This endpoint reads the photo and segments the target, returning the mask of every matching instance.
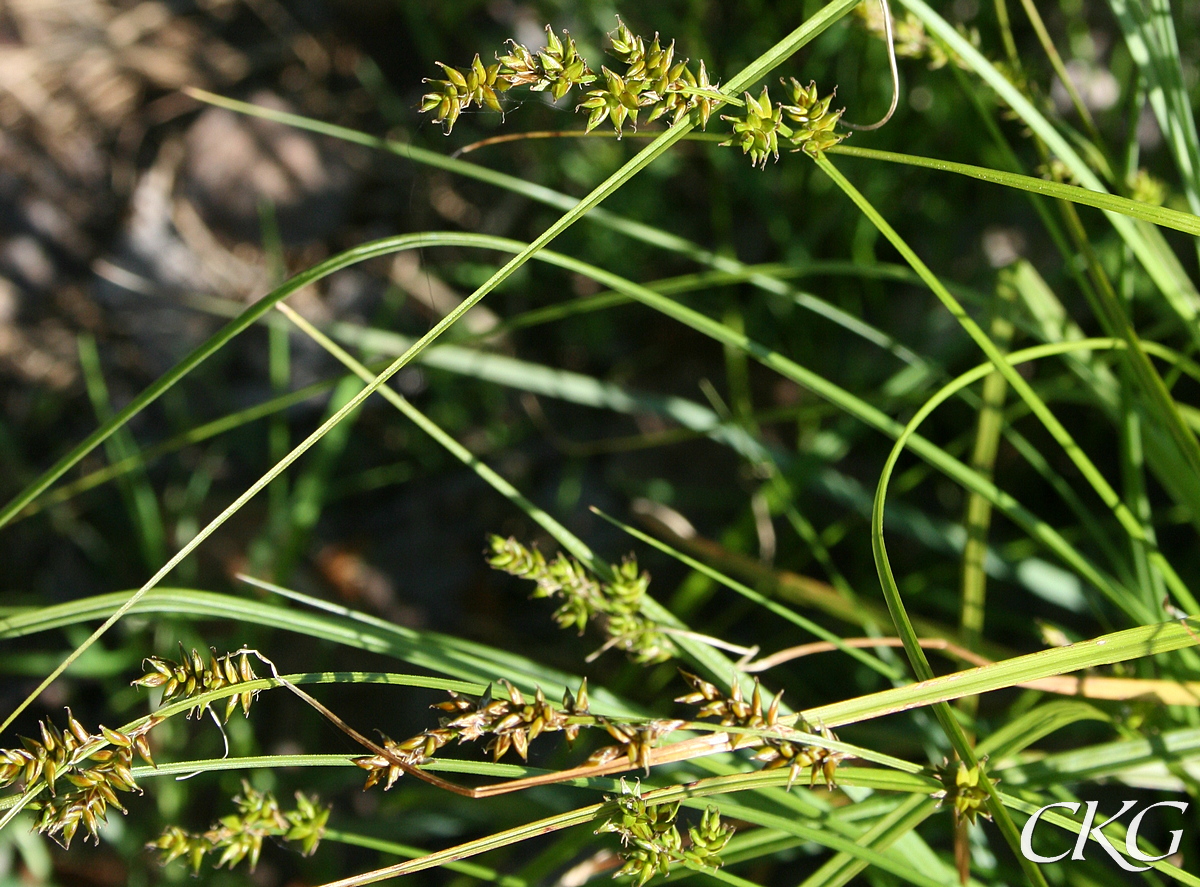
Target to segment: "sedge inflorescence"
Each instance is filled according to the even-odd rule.
[[[163,866],[181,857],[197,873],[207,856],[219,854],[215,867],[227,866],[231,869],[243,860],[247,860],[251,871],[256,868],[265,839],[271,838],[298,843],[303,856],[312,856],[325,833],[330,807],[320,805],[316,798],[297,792],[295,809],[284,811],[271,793],[256,791],[244,780],[242,794],[232,799],[238,811],[223,817],[203,833],[191,833],[177,826],[168,826],[158,839],[147,844],[147,849],[157,851]]]
[[[98,830],[106,821],[109,806],[125,812],[117,793],[141,792],[132,775],[134,754],[154,766],[145,733],[159,722],[152,717],[137,728],[123,732],[100,726],[98,733],[90,733],[67,709],[67,729],[61,730],[48,717],[39,723],[40,739],[20,737],[22,748],[0,749],[0,789],[23,781],[25,793],[39,792],[29,806],[39,812],[34,828],[68,848],[80,825],[98,843]]]
[[[215,648],[209,648],[208,658],[194,648],[188,655],[181,642],[179,661],[155,656],[148,657],[144,662],[150,669],[141,677],[130,683],[135,686],[150,688],[162,687],[162,704],[191,698],[201,694],[256,680],[257,676],[250,664],[248,651],[243,650],[218,657]],[[225,723],[239,706],[246,717],[258,691],[244,691],[228,697],[223,717]],[[201,715],[212,707],[210,703],[200,703],[188,715]]]
[[[67,848],[81,828],[96,842],[110,809],[126,812],[119,795],[142,792],[133,775],[135,757],[155,767],[147,734],[165,720],[162,714],[151,715],[120,731],[102,725],[92,733],[67,709],[67,727],[61,730],[49,717],[39,722],[39,738],[20,737],[21,748],[0,749],[0,789],[21,783],[29,808],[37,812],[34,828]],[[306,853],[315,848],[325,821],[314,800],[303,798],[293,813],[272,814],[274,802],[246,788],[236,820],[228,817],[203,836],[190,836],[178,829],[169,829],[155,845],[169,860],[185,854],[195,867],[207,853],[222,848],[221,864],[234,864],[244,857],[256,861],[263,836],[269,834],[300,842]],[[144,660],[148,670],[131,684],[137,686],[163,689],[162,703],[191,699],[206,693],[242,685],[256,678],[245,650],[220,656],[210,647],[207,657],[196,650],[186,654],[181,645],[179,661],[154,656]],[[239,705],[246,714],[257,691],[232,692],[224,713],[225,721]],[[191,711],[199,714],[211,708],[209,702],[200,702]],[[269,820],[276,831],[265,830]]]
[[[682,863],[718,869],[721,865],[720,853],[733,835],[734,829],[722,823],[719,812],[713,807],[707,807],[699,824],[688,829],[686,843],[676,824],[680,802],[656,804],[649,803],[636,787],[631,787],[622,779],[620,795],[609,799],[618,811],[597,830],[597,834],[611,832],[620,836],[622,847],[620,855],[624,864],[613,876],[633,875],[635,887],[640,887],[657,874],[668,874],[673,863]]]
[[[527,547],[512,537],[506,538],[493,535],[488,541],[487,561],[493,568],[536,583],[533,598],[551,598],[562,602],[554,614],[555,621],[563,628],[574,628],[581,633],[591,620],[601,624],[608,638],[605,647],[615,647],[626,652],[639,664],[649,664],[664,661],[677,655],[677,648],[661,628],[642,614],[641,610],[650,582],[649,574],[639,569],[636,559],[631,556],[618,565],[610,565],[610,578],[599,579],[576,560],[560,553],[548,561],[536,548]]]
[[[939,800],[939,806],[943,805],[952,807],[956,821],[966,821],[974,825],[979,815],[991,820],[991,815],[986,806],[989,794],[987,782],[994,786],[1000,780],[988,777],[984,771],[985,758],[970,768],[962,760],[952,763],[946,761],[936,773],[944,787],[931,796]]]
[[[511,749],[526,760],[530,742],[544,733],[562,732],[569,743],[578,735],[581,719],[587,720],[589,703],[585,678],[576,694],[565,690],[561,708],[548,701],[540,688],[536,689],[533,699],[527,702],[520,690],[506,680],[500,681],[508,693],[509,699],[493,698],[491,685],[478,697],[450,692],[450,699],[432,706],[449,714],[439,719],[439,726],[398,742],[384,735],[382,745],[387,753],[357,758],[354,762],[369,773],[364,790],[382,781],[386,790],[391,788],[403,772],[402,764],[413,767],[426,762],[440,749],[452,742],[468,743],[486,736],[491,738],[485,748],[497,761]]]
[[[578,692],[564,691],[561,707],[549,701],[539,687],[529,699],[509,681],[501,679],[500,683],[508,695],[507,699],[493,696],[491,684],[479,697],[450,691],[450,699],[431,706],[448,714],[439,717],[439,725],[399,742],[384,735],[381,745],[384,753],[356,758],[355,763],[368,772],[364,790],[382,782],[385,790],[390,789],[407,768],[425,764],[441,749],[453,742],[464,744],[487,738],[485,749],[496,762],[511,751],[526,761],[531,743],[543,734],[562,733],[568,744],[572,744],[584,727],[604,730],[616,743],[599,748],[589,756],[585,765],[602,765],[623,757],[632,765],[649,769],[651,750],[660,738],[684,723],[676,720],[623,721],[590,713],[586,678],[581,682]]]
[[[674,40],[666,44],[657,33],[650,39],[635,35],[619,18],[617,28],[611,33],[609,51],[621,64],[594,71],[582,57],[573,39],[564,30],[561,39],[548,24],[546,45],[537,51],[510,39],[506,53],[496,55],[496,64],[485,65],[478,54],[467,68],[460,69],[438,62],[445,78],[425,79],[433,87],[422,98],[419,109],[450,133],[462,112],[477,106],[503,113],[499,95],[519,86],[550,94],[556,101],[577,87],[588,88],[575,110],[587,112],[586,133],[608,121],[619,139],[627,124],[635,130],[640,119],[647,124],[662,118],[671,127],[688,118],[703,129],[716,109],[723,105],[741,105],[741,110],[720,116],[731,125],[731,137],[719,144],[740,147],[756,166],[764,166],[768,156],[778,159],[780,144],[816,156],[846,136],[834,131],[843,111],[830,109],[833,93],[821,97],[814,82],[803,88],[796,80],[783,81],[791,102],[773,103],[765,86],[757,99],[747,92],[742,102],[722,92],[719,83],[712,80],[703,59],[694,68],[688,59],[677,59]]]
[[[765,770],[789,767],[789,789],[806,767],[809,771],[809,784],[814,785],[819,772],[828,788],[835,787],[834,777],[837,766],[852,755],[783,735],[792,731],[780,724],[778,713],[783,691],[778,692],[764,710],[762,692],[757,680],[750,701],[745,699],[738,683],[734,681],[728,694],[696,675],[680,672],[693,691],[675,700],[682,703],[701,706],[698,717],[716,717],[722,725],[758,731],[774,731],[780,734],[734,734],[733,745],[759,740],[765,747],[754,755],[754,759],[763,762]],[[824,739],[835,741],[836,737],[828,728],[821,728],[820,734]]]

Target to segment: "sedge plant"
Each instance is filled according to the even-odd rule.
[[[425,229],[361,244],[291,276],[248,308],[209,298],[198,309],[229,316],[226,325],[119,410],[112,409],[96,342],[79,343],[99,427],[0,507],[0,533],[52,516],[116,479],[138,543],[123,554],[152,568],[138,588],[7,610],[0,629],[8,639],[39,636],[61,654],[6,716],[0,754],[2,837],[24,828],[74,854],[85,838],[217,882],[223,871],[292,855],[307,881],[350,887],[435,869],[505,885],[694,878],[741,884],[1096,884],[1123,877],[1198,885],[1193,844],[1109,826],[1103,843],[1091,832],[1069,864],[1040,867],[1023,848],[1023,828],[1040,809],[1039,854],[1075,846],[1083,802],[1195,800],[1200,715],[1196,535],[1200,525],[1198,257],[1200,166],[1193,115],[1196,32],[1163,1],[1104,4],[1126,117],[1089,108],[1064,57],[1099,71],[1097,48],[1032,4],[997,2],[957,24],[921,1],[834,0],[760,45],[750,62],[724,78],[717,58],[619,18],[608,36],[546,25],[544,45],[479,46],[464,64],[431,59],[408,125],[422,118],[433,149],[192,90],[208,103],[369,146],[421,169],[551,209],[551,221],[529,234]],[[309,537],[340,501],[411,480],[418,468],[358,471],[346,453],[376,422],[397,423],[439,473],[461,472],[509,518],[478,541],[487,582],[565,632],[571,659],[534,655],[513,624],[483,641],[411,626],[291,587]],[[635,520],[581,507],[584,485],[564,478],[549,499],[493,467],[451,409],[466,390],[498,387],[520,394],[528,419],[580,473],[599,458],[645,473],[660,450],[710,454],[728,478],[681,458],[651,481],[612,473]],[[411,249],[472,290],[424,332],[307,317],[286,299],[348,267]],[[203,510],[210,519],[170,545],[150,463],[273,416],[259,476]],[[143,445],[132,420],[201,377],[209,360],[256,323],[270,327],[270,400]],[[145,691],[92,729],[72,712],[31,716],[46,688],[77,680],[109,643],[124,651],[119,679]],[[270,524],[228,588],[177,585],[190,556],[270,488]],[[628,346],[664,375],[661,392],[593,364],[562,368],[536,337],[558,329],[618,358]],[[982,240],[989,261],[971,263],[939,241],[961,236],[938,191],[1021,220],[961,223]],[[679,163],[704,178],[714,220],[701,226],[664,210],[655,188],[681,202]],[[209,782],[229,789],[218,820],[147,824],[151,809],[179,814],[189,789]],[[400,668],[279,670],[293,642],[339,650],[336,662],[397,660]],[[371,719],[389,704],[349,705],[349,696],[426,698],[435,710],[403,733]],[[328,356],[337,375],[289,392],[291,336]],[[641,426],[578,441],[558,409],[638,417]],[[537,145],[568,172],[548,184],[488,159]],[[317,425],[293,434],[283,411],[325,391],[332,394]],[[417,365],[440,382],[427,403],[388,384]],[[843,112],[890,97],[889,111],[853,139]],[[638,338],[649,324],[687,338],[676,356]],[[500,323],[465,334],[459,321],[486,298]],[[1162,135],[1150,170],[1136,120],[1146,113]],[[302,717],[315,725],[301,750],[273,742]],[[247,634],[222,649],[202,638],[221,621]],[[806,53],[854,82],[803,75]],[[554,131],[519,129],[536,110],[558,114]],[[373,816],[342,802],[364,782]],[[954,140],[925,133],[935,118],[954,122]],[[620,343],[599,335],[613,316],[625,318]],[[667,370],[689,374],[687,392],[668,391]],[[437,849],[435,823],[452,823],[453,842]],[[9,838],[36,877],[27,838]],[[545,305],[521,301],[549,279]]]

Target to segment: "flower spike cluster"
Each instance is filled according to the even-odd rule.
[[[590,84],[597,78],[579,55],[574,41],[564,29],[562,41],[555,35],[551,26],[546,25],[547,45],[537,53],[531,53],[528,48],[510,39],[509,44],[510,52],[496,57],[500,64],[499,75],[508,86],[528,86],[533,92],[549,91],[556,102],[575,86]]]
[[[488,737],[485,749],[497,762],[511,750],[526,761],[530,744],[543,734],[561,732],[571,745],[584,727],[602,729],[616,742],[592,752],[584,765],[603,765],[623,757],[632,765],[649,770],[651,751],[660,738],[684,725],[682,720],[661,719],[627,722],[590,713],[586,679],[582,680],[578,693],[564,692],[561,707],[549,702],[540,688],[536,689],[533,699],[529,700],[510,682],[500,679],[510,699],[493,698],[491,684],[480,698],[450,691],[450,699],[432,706],[449,714],[439,718],[439,725],[399,742],[385,736],[381,743],[386,753],[357,758],[354,763],[368,772],[364,790],[381,783],[389,790],[404,772],[404,766],[418,766],[427,762],[442,748],[453,742],[462,744]]]
[[[39,738],[20,737],[21,747],[0,750],[0,790],[20,783],[30,809],[38,812],[33,828],[68,848],[80,829],[97,842],[110,808],[126,813],[119,797],[120,793],[142,793],[134,778],[134,756],[155,767],[147,734],[165,720],[162,714],[150,715],[123,731],[101,725],[93,734],[67,709],[67,728],[61,729],[48,717],[39,723]],[[148,846],[161,852],[164,863],[183,857],[197,870],[207,854],[221,853],[216,866],[234,866],[246,858],[254,868],[266,837],[298,842],[304,855],[312,854],[324,834],[330,808],[320,806],[315,799],[297,793],[297,807],[291,811],[282,811],[271,795],[257,792],[244,783],[243,795],[235,798],[239,813],[225,817],[203,834],[192,834],[173,826]],[[179,661],[151,656],[144,661],[149,671],[131,683],[138,686],[163,688],[163,702],[190,700],[202,693],[232,688],[225,720],[240,706],[246,714],[256,693],[241,687],[256,678],[246,650],[219,656],[211,647],[207,656],[194,649],[187,655],[181,645]],[[199,703],[192,713],[209,710],[209,703]]]
[[[722,725],[761,730],[776,729],[782,734],[786,728],[777,720],[782,691],[778,692],[764,711],[761,689],[756,679],[751,700],[745,701],[738,682],[734,682],[727,696],[714,685],[694,675],[681,671],[681,675],[692,688],[692,692],[676,699],[679,703],[701,705],[698,717],[716,717]],[[809,771],[809,785],[814,785],[819,772],[828,788],[835,787],[834,777],[837,766],[852,755],[782,736],[765,735],[759,738],[765,747],[752,757],[764,763],[764,769],[791,768],[787,785],[789,789],[806,767]],[[819,735],[830,740],[837,740],[829,728],[822,728]],[[735,736],[733,740],[736,747],[740,739]],[[751,741],[755,738],[747,735],[745,741]]]
[[[497,112],[503,113],[496,93],[505,91],[510,85],[507,80],[498,79],[500,64],[484,67],[477,53],[471,65],[465,72],[438,62],[446,75],[445,80],[423,80],[435,84],[435,89],[421,98],[421,112],[435,111],[434,122],[444,124],[445,132],[449,133],[461,112],[474,104],[487,107]]]
[[[672,127],[689,117],[703,129],[718,106],[736,101],[725,95],[710,77],[703,59],[694,70],[687,60],[676,59],[674,41],[665,44],[657,33],[651,40],[635,35],[619,18],[617,27],[610,35],[610,50],[621,66],[601,66],[598,75],[580,55],[572,38],[564,31],[561,40],[548,25],[546,46],[536,52],[512,40],[493,65],[484,65],[478,54],[467,69],[456,69],[438,61],[446,78],[427,80],[434,88],[421,99],[420,111],[432,113],[448,135],[461,112],[475,105],[501,112],[498,94],[516,87],[527,87],[535,92],[548,91],[556,101],[576,87],[590,87],[575,109],[587,112],[586,133],[608,121],[619,139],[627,124],[636,130],[640,118],[647,123],[663,118]],[[780,140],[792,148],[815,156],[845,137],[833,132],[842,112],[828,110],[833,96],[819,97],[814,84],[806,88],[791,80],[791,104],[772,104],[766,87],[757,99],[746,92],[743,112],[720,117],[732,125],[731,137],[720,144],[741,147],[756,166],[764,166],[767,156],[778,158]]]
[[[936,774],[945,787],[931,795],[939,800],[939,807],[944,805],[953,807],[956,822],[968,821],[973,826],[980,815],[990,820],[991,816],[986,807],[988,796],[988,789],[984,783],[985,779],[993,785],[1000,781],[987,776],[984,770],[985,757],[976,766],[969,768],[962,761],[952,764],[946,761]]]
[[[180,659],[176,661],[155,656],[149,657],[143,663],[151,668],[142,677],[131,682],[133,686],[152,688],[163,687],[162,703],[166,704],[257,679],[245,650],[217,657],[215,648],[210,647],[208,660],[195,648],[188,655],[180,642]],[[244,715],[248,717],[250,707],[258,691],[245,691],[228,697],[223,719],[225,723],[240,705]],[[201,715],[212,707],[208,702],[195,707],[188,715]]]
[[[493,698],[490,684],[482,696],[475,697],[450,691],[450,699],[432,706],[449,714],[439,718],[439,726],[399,742],[384,736],[382,744],[388,754],[356,758],[355,763],[369,773],[363,790],[383,781],[385,790],[390,789],[404,772],[398,761],[413,767],[426,762],[441,748],[454,741],[461,744],[489,736],[490,740],[485,748],[497,761],[512,749],[526,760],[530,742],[544,733],[562,732],[569,743],[576,739],[583,721],[589,721],[587,684],[584,678],[577,695],[565,690],[561,708],[549,702],[539,687],[530,702],[511,682],[500,680],[510,699]]]
[[[20,737],[23,749],[0,749],[0,789],[22,780],[25,792],[42,785],[48,797],[38,797],[29,806],[40,811],[34,828],[67,848],[82,824],[89,836],[98,842],[98,830],[106,821],[109,806],[125,813],[117,792],[141,792],[132,775],[134,752],[149,765],[154,765],[145,734],[160,721],[151,718],[136,729],[124,733],[101,726],[98,733],[89,733],[67,709],[67,730],[61,730],[48,719],[39,722],[41,740]]]
[[[721,119],[730,122],[733,131],[731,137],[720,144],[724,146],[736,146],[741,148],[744,154],[749,154],[753,166],[765,167],[767,157],[772,156],[777,162],[779,154],[778,140],[780,136],[787,137],[792,136],[792,129],[782,122],[783,113],[781,104],[772,105],[768,89],[765,85],[759,98],[755,99],[749,92],[745,93],[745,108],[743,114],[721,115]]]
[[[28,806],[39,813],[33,828],[67,847],[82,826],[87,836],[96,840],[111,807],[125,813],[119,793],[142,793],[133,777],[134,756],[155,767],[147,734],[164,720],[161,714],[149,716],[123,732],[100,725],[97,732],[89,732],[67,709],[67,729],[60,729],[48,718],[39,723],[40,739],[20,737],[21,748],[0,749],[0,789],[22,782],[23,792],[34,795]],[[146,659],[147,672],[132,682],[136,686],[163,688],[163,702],[191,699],[203,693],[240,686],[256,678],[245,650],[220,656],[210,647],[207,657],[196,650],[186,653],[181,645],[179,662],[154,656]],[[231,695],[224,713],[226,720],[239,705],[246,713],[257,692],[243,689]],[[209,709],[208,702],[194,706],[193,714]]]
[[[844,109],[830,110],[833,94],[821,98],[814,81],[806,88],[793,78],[782,82],[791,100],[790,104],[772,103],[766,85],[758,99],[746,92],[744,114],[722,115],[722,119],[731,123],[734,135],[720,144],[737,146],[750,156],[753,165],[764,167],[768,156],[778,160],[780,140],[793,149],[816,156],[844,139],[845,135],[834,131]]]
[[[844,139],[846,135],[833,132],[845,109],[833,110],[829,109],[835,93],[821,97],[814,81],[805,88],[794,77],[782,82],[792,103],[781,105],[782,112],[792,123],[792,133],[787,139],[794,149],[816,156]]]
[[[661,737],[681,727],[685,722],[681,720],[657,719],[641,724],[618,724],[606,719],[597,719],[617,744],[603,747],[592,753],[586,763],[590,765],[604,765],[623,756],[627,758],[630,765],[640,767],[648,774],[650,767],[650,752]]]
[[[547,24],[547,44],[541,51],[533,52],[523,45],[510,40],[508,52],[496,56],[496,64],[484,66],[478,54],[467,69],[460,69],[438,62],[445,75],[445,79],[426,79],[422,82],[434,84],[432,90],[421,98],[421,112],[434,112],[433,122],[442,124],[448,135],[461,113],[473,106],[485,107],[503,114],[498,95],[514,87],[527,87],[536,92],[549,91],[557,101],[574,87],[592,83],[597,78],[579,55],[574,41],[565,30],[561,40]]]
[[[650,575],[639,570],[636,560],[631,556],[618,565],[611,565],[612,580],[601,581],[590,574],[579,562],[560,553],[550,562],[535,548],[526,547],[514,538],[489,537],[488,564],[494,568],[537,583],[532,597],[556,598],[563,601],[553,616],[561,628],[574,628],[581,633],[589,621],[595,620],[602,625],[608,638],[605,648],[611,646],[626,651],[639,664],[650,664],[663,661],[677,655],[677,647],[656,625],[641,614],[641,605],[649,587]]]
[[[657,874],[668,874],[672,863],[684,861],[696,865],[718,868],[722,865],[719,855],[732,836],[733,828],[722,824],[719,813],[713,806],[706,809],[699,825],[688,830],[689,841],[685,844],[675,823],[680,806],[679,802],[655,805],[648,804],[636,788],[632,788],[622,779],[620,796],[610,799],[618,809],[617,815],[604,823],[595,833],[615,832],[620,838],[623,848],[620,855],[625,863],[613,876],[633,875],[635,887],[640,887]]]
[[[283,811],[271,793],[256,791],[243,779],[243,793],[233,799],[238,812],[225,816],[203,833],[190,833],[177,826],[168,826],[159,838],[147,844],[145,848],[158,852],[163,866],[179,858],[185,859],[194,873],[198,873],[205,857],[216,853],[220,854],[215,867],[228,866],[231,870],[244,859],[248,861],[251,872],[256,868],[265,838],[277,838],[291,842],[298,842],[303,856],[312,856],[323,836],[331,809],[318,803],[316,798],[296,792],[297,807],[290,811]]]
[[[697,113],[697,123],[704,128],[716,103],[724,99],[717,85],[710,82],[704,63],[700,63],[699,74],[693,73],[686,60],[676,62],[674,40],[664,48],[657,33],[649,45],[618,19],[618,28],[611,35],[611,50],[626,66],[625,74],[619,74],[606,67],[601,68],[607,84],[604,88],[590,91],[577,109],[590,111],[586,131],[591,131],[606,120],[610,120],[619,138],[627,119],[636,129],[639,111],[647,110],[646,123],[668,114],[670,125],[677,125],[693,108]]]

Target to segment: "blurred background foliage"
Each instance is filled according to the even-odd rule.
[[[0,12],[0,496],[6,500],[242,306],[288,274],[371,237],[447,228],[532,240],[559,211],[398,157],[203,106],[178,90],[192,85],[446,153],[501,132],[583,128],[572,104],[526,94],[505,111],[464,114],[450,138],[416,112],[424,77],[497,51],[508,37],[539,47],[545,23],[567,29],[596,65],[618,14],[635,32],[677,40],[677,51],[724,80],[821,7],[817,0],[672,0],[623,6],[606,0],[415,2],[400,0],[6,1]],[[685,397],[757,431],[765,443],[791,454],[784,471],[798,515],[820,544],[797,535],[749,461],[652,413],[597,410],[414,364],[395,381],[423,410],[606,557],[617,561],[632,541],[586,511],[591,504],[618,515],[677,512],[729,556],[726,568],[764,581],[785,573],[841,583],[878,602],[864,502],[891,443],[782,378],[643,307],[627,304],[502,333],[488,349],[648,393]],[[611,653],[584,667],[599,638],[555,631],[544,602],[526,603],[523,585],[487,570],[481,553],[486,532],[538,539],[529,522],[390,408],[377,401],[222,528],[167,584],[253,594],[233,578],[241,570],[408,625],[455,633],[588,675],[646,705],[673,679],[673,665],[645,672]],[[327,413],[327,388],[272,416],[167,451],[119,479],[34,511],[0,533],[2,607],[40,606],[136,586]],[[699,141],[683,143],[614,196],[605,208],[746,263],[850,262],[864,270],[897,260],[875,230],[804,157],[787,155],[758,172],[737,152]],[[840,167],[937,273],[961,286],[975,315],[988,318],[1002,268],[1021,256],[1035,266],[1077,319],[1091,316],[1023,194],[963,178],[839,157]],[[143,657],[185,645],[261,648],[285,671],[384,667],[381,658],[244,624],[129,617],[21,718],[17,733],[67,703],[87,723],[133,718],[148,702],[128,685]],[[338,376],[336,365],[306,339],[255,328],[203,365],[65,482],[271,398]],[[168,821],[198,827],[225,813],[241,776],[209,773],[192,781],[154,780],[130,817],[114,817],[101,843],[63,853],[14,827],[0,835],[0,869],[9,883],[138,884],[185,879],[182,866],[160,870],[141,848]],[[307,317],[417,335],[495,269],[494,255],[440,248],[406,253],[341,272],[292,301]],[[906,419],[925,394],[888,389],[900,362],[785,297],[729,282],[683,296],[692,305]],[[560,809],[555,792],[534,792],[520,802],[469,802],[413,787],[386,796],[358,794],[354,772],[319,770],[261,772],[255,782],[287,799],[296,787],[319,793],[364,830],[432,846],[530,819],[528,808]],[[900,109],[882,131],[854,135],[847,144],[1003,166],[982,120],[993,120],[1032,171],[1039,163],[1019,124],[964,84],[962,71],[903,60]],[[1104,3],[1067,0],[1042,12],[1105,136],[1118,145],[1134,131],[1142,166],[1165,182],[1175,177],[1151,116],[1131,111],[1132,63]],[[819,271],[795,283],[890,334],[948,377],[982,359],[923,286]],[[884,46],[848,16],[777,72],[832,89],[852,122],[876,120],[891,95]],[[577,197],[586,193],[644,144],[633,137],[529,140],[478,148],[465,159]],[[644,550],[656,597],[702,631],[769,651],[796,643],[790,628],[745,605],[716,598],[710,581]],[[1072,604],[1072,578],[1050,573],[1040,597],[1014,577],[993,581],[987,634],[1015,651],[1042,647],[1037,618],[1090,635],[1109,615]],[[344,750],[344,742],[285,694],[266,694],[252,719],[228,724],[233,753]],[[900,531],[892,553],[913,608],[927,618],[957,622],[959,562],[952,549]],[[585,221],[562,235],[553,248],[642,282],[697,272],[695,263]],[[524,311],[576,302],[598,292],[590,281],[532,262],[449,337],[466,339]],[[346,719],[400,736],[424,726],[436,694],[343,687],[336,706]],[[76,629],[4,643],[2,702],[10,710],[84,633]],[[253,883],[312,883],[375,865],[376,853],[329,843],[311,860],[268,849]],[[817,658],[772,674],[795,704],[818,704],[880,687],[880,677],[859,665],[832,671]],[[951,524],[961,519],[963,492],[919,465],[897,479],[906,506]],[[1110,477],[1119,471],[1110,428],[1060,385],[1053,406]],[[996,474],[1054,526],[1074,520],[1036,474],[1002,443]],[[219,756],[222,738],[210,723],[173,721],[155,733],[165,759]],[[1026,74],[1047,105],[1077,124],[1026,22],[1013,17]],[[973,441],[975,409],[950,402],[923,432],[960,457]],[[957,0],[941,10],[991,49],[1000,46],[991,3]],[[1198,555],[1166,512],[1158,532],[1181,573],[1196,576]],[[1200,16],[1177,19],[1193,99],[1200,56]],[[1024,534],[998,520],[991,541],[1013,563],[1032,553]],[[1088,214],[1100,255],[1115,269],[1123,259],[1112,228]],[[895,729],[887,751],[920,756],[922,736]],[[540,863],[547,874],[570,862],[590,832]],[[1182,235],[1165,232],[1195,280],[1195,255]],[[247,883],[246,873],[203,872],[204,884]],[[787,861],[753,874],[765,882],[789,882]],[[1043,447],[1054,468],[1073,477],[1064,455]],[[418,877],[442,883],[461,877],[438,871]],[[1042,429],[1021,426],[1042,450]]]

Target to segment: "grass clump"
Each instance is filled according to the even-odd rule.
[[[1069,73],[1102,61],[1068,19],[1022,3],[1022,27],[1003,1],[956,22],[917,0],[895,11],[835,0],[786,30],[768,16],[704,48],[699,22],[674,17],[703,61],[620,20],[606,40],[582,19],[534,49],[516,40],[460,69],[443,63],[406,106],[406,142],[195,92],[207,101],[397,154],[436,181],[431,206],[464,221],[503,191],[554,211],[483,231],[417,229],[349,248],[287,279],[251,307],[207,304],[235,318],[119,411],[110,410],[97,346],[80,348],[104,424],[0,508],[0,527],[32,520],[51,534],[71,498],[136,471],[138,495],[120,497],[132,522],[162,519],[147,461],[271,416],[270,438],[213,502],[185,535],[142,525],[140,538],[174,542],[150,578],[128,593],[11,609],[0,630],[11,639],[41,634],[70,653],[50,665],[30,654],[40,685],[13,706],[7,729],[56,681],[91,667],[128,724],[92,733],[74,717],[0,752],[6,830],[25,822],[68,849],[79,830],[131,860],[145,848],[214,882],[243,861],[269,880],[274,841],[298,848],[303,880],[350,887],[436,868],[506,885],[696,878],[744,884],[1108,884],[1112,867],[1093,839],[1082,859],[1038,867],[1023,850],[1022,828],[1044,807],[1036,846],[1074,844],[1081,824],[1062,810],[1195,796],[1200,701],[1196,626],[1200,497],[1195,236],[1200,233],[1189,28],[1116,2],[1101,10],[1123,81],[1120,107],[1091,109]],[[206,363],[252,324],[270,325],[272,400],[138,450],[132,419],[217,370]],[[357,264],[417,249],[436,321],[385,304],[378,320],[315,321],[285,299]],[[375,494],[397,483],[406,507],[457,480],[472,485],[470,515],[419,536]],[[873,107],[903,73],[908,95],[852,145],[832,87],[786,75],[779,101],[765,82],[784,66],[838,73],[839,104]],[[1129,839],[1115,823],[1106,846],[1148,866],[1145,882],[1196,884],[1190,844],[1171,857],[1154,849],[1172,829]],[[384,568],[388,544],[405,550],[411,600],[487,616],[439,631],[405,615]],[[332,392],[318,419],[298,433],[289,335],[329,362],[303,396]],[[647,547],[614,564],[591,548],[620,549],[586,506],[614,500],[644,523],[628,533]],[[179,580],[192,552],[221,538],[246,582]],[[533,584],[557,627],[604,637],[593,654],[543,628],[544,610],[505,596],[506,576]],[[236,808],[203,830],[185,824],[202,813],[200,783]],[[236,627],[226,655],[196,641],[194,622]],[[251,541],[234,531],[269,486],[266,530]],[[132,716],[127,680],[145,658],[136,686],[156,692],[153,714]],[[436,580],[451,571],[487,531],[485,553],[448,590]],[[371,536],[371,543],[310,545],[341,522]],[[428,689],[445,693],[425,727],[405,709]],[[572,103],[582,125],[512,132],[529,117],[560,123]],[[1137,136],[1142,109],[1159,121],[1160,149]],[[222,744],[184,721],[185,712],[217,721]],[[130,810],[123,829],[104,829],[108,809]],[[107,469],[88,460],[118,434]],[[460,327],[486,297],[491,319]],[[77,465],[90,474],[48,491]],[[472,139],[451,156],[441,138]]]

